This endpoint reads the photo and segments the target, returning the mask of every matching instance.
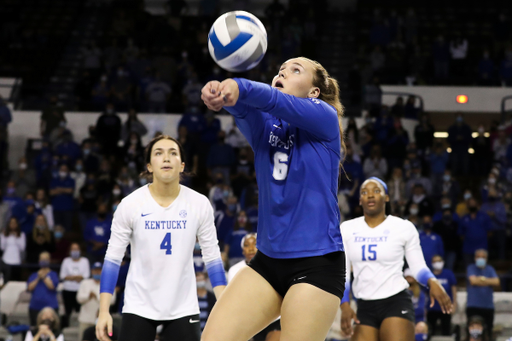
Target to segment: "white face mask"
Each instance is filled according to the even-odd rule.
[[[61,178],[65,178],[67,176],[67,172],[61,171],[59,171],[59,175]]]
[[[433,269],[436,270],[442,270],[444,266],[444,261],[440,261],[436,262],[433,262],[432,265]]]
[[[26,170],[27,168],[27,163],[20,163],[19,165],[19,169],[22,170]]]
[[[419,211],[419,209],[417,208],[411,208],[410,211],[411,215],[417,215]]]
[[[197,285],[196,283],[198,289],[202,289],[206,287],[206,281],[202,280],[203,281],[197,281]]]
[[[488,180],[489,184],[495,184],[496,182],[496,178],[489,178]]]

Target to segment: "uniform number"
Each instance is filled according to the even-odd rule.
[[[171,233],[167,233],[161,243],[160,248],[162,250],[166,250],[166,254],[171,256],[172,252],[171,237]]]
[[[370,261],[374,261],[377,259],[376,250],[373,249],[378,245],[374,244],[368,245],[368,246],[367,250],[366,247],[367,245],[362,245],[362,260],[364,261],[368,260]],[[366,257],[366,251],[368,252],[368,257]]]
[[[274,161],[273,178],[276,180],[281,181],[286,179],[288,170],[288,155],[282,152],[276,152],[274,155]]]

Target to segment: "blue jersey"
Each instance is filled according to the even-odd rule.
[[[300,98],[285,94],[268,85],[241,79],[235,79],[239,87],[239,98],[235,106],[226,108],[235,118],[238,127],[247,139],[255,153],[255,167],[259,191],[258,234],[257,248],[271,258],[295,258],[317,256],[344,250],[339,226],[340,218],[337,200],[337,191],[340,156],[340,141],[339,126],[336,109],[324,102],[314,98]]]

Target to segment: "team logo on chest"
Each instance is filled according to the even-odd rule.
[[[187,216],[187,212],[186,210],[182,210],[179,212],[179,216],[182,218],[186,218]]]

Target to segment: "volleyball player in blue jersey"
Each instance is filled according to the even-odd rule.
[[[246,341],[281,315],[281,341],[324,340],[333,321],[343,294],[345,279],[345,266],[344,251],[339,225],[340,216],[337,201],[337,190],[343,144],[341,122],[343,111],[340,101],[338,84],[319,63],[302,57],[288,60],[281,67],[271,86],[243,79],[228,79],[220,83],[212,80],[202,89],[202,99],[211,110],[218,111],[223,107],[234,116],[237,124],[255,152],[255,169],[259,188],[258,251],[247,267],[241,270],[228,286],[212,311],[202,336],[203,340]],[[251,313],[247,315],[247,307],[251,307]]]

